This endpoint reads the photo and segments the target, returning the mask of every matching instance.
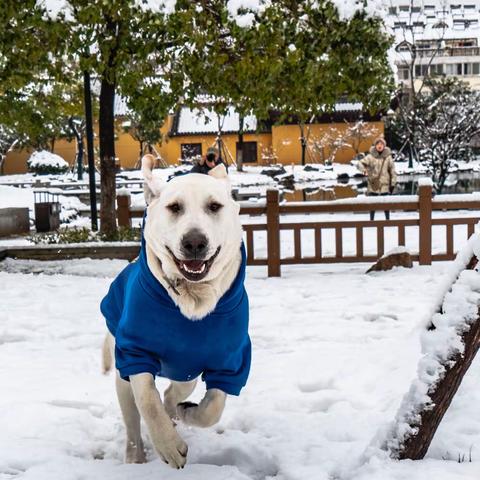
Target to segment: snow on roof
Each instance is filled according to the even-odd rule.
[[[219,116],[213,110],[205,109],[182,107],[178,114],[178,125],[175,133],[178,135],[200,133],[217,133],[219,129]],[[222,127],[222,132],[238,132],[239,128],[239,114],[235,111],[233,107],[229,107],[227,113],[224,117],[220,116],[220,123]],[[255,116],[249,115],[244,118],[244,131],[255,131],[257,128],[257,120]]]

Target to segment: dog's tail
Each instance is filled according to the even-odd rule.
[[[113,349],[113,345],[112,341],[113,339],[112,335],[108,332],[105,337],[102,348],[102,370],[105,375],[112,369],[113,359],[112,353]]]

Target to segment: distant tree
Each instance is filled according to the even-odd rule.
[[[238,146],[236,161],[238,170],[242,171],[243,157],[244,132],[247,126],[245,120],[251,114],[255,114],[260,120],[268,117],[275,85],[275,77],[279,62],[276,45],[269,25],[264,22],[264,10],[258,10],[243,3],[238,11],[231,6],[235,3],[222,0],[206,0],[199,2],[177,1],[177,14],[172,17],[176,23],[174,28],[178,35],[180,44],[185,45],[179,51],[174,68],[169,69],[173,77],[172,82],[181,92],[183,103],[192,107],[198,107],[200,96],[219,117],[219,138],[222,132],[222,120],[232,107],[239,116]]]
[[[278,0],[264,11],[265,24],[270,26],[272,33],[271,41],[279,47],[273,60],[277,67],[272,96],[272,106],[281,114],[281,118],[298,124],[300,132],[301,160],[305,165],[309,125],[316,116],[335,109],[335,104],[342,98],[362,102],[365,110],[376,110],[388,104],[393,87],[393,78],[387,56],[392,39],[384,33],[382,18],[370,17],[361,9],[348,18],[341,17],[334,3],[328,0],[313,2],[307,0],[297,2]]]
[[[472,139],[480,133],[480,94],[472,90],[469,85],[454,78],[434,79],[429,80],[423,93],[417,97],[416,120],[416,144],[419,145],[421,162],[429,165],[432,172],[432,179],[438,193],[442,192],[451,166],[454,161],[469,161],[472,156]]]
[[[307,140],[315,157],[320,159],[321,162],[328,165],[334,162],[337,152],[342,148],[347,148],[351,146],[348,140],[348,132],[337,127],[329,126],[329,128],[319,136],[312,136]]]
[[[138,159],[136,163],[136,168],[139,168],[141,164],[141,160],[146,151],[149,153],[153,152],[152,146],[158,143],[162,140],[162,135],[160,129],[164,122],[164,118],[158,118],[157,112],[155,110],[138,113],[130,111],[126,114],[124,122],[122,124],[123,131],[131,135],[133,139],[139,143],[139,152]]]
[[[68,84],[47,80],[42,82],[38,81],[17,90],[9,90],[3,95],[0,105],[3,123],[16,132],[18,139],[18,147],[31,148],[38,150],[48,150],[53,152],[56,140],[63,138],[69,140],[73,140],[73,134],[69,126],[69,118],[74,115],[82,115],[81,89],[79,85],[73,82]]]
[[[355,153],[357,156],[361,151],[361,145],[367,141],[372,140],[379,136],[381,132],[380,132],[379,128],[363,120],[360,120],[352,124],[348,124],[345,136],[345,142]]]
[[[19,140],[17,133],[12,129],[6,126],[0,124],[0,175],[4,175],[4,165],[7,154],[15,147]]]
[[[144,110],[147,103],[164,118],[177,100],[172,94],[172,91],[161,78],[161,66],[168,64],[164,58],[167,54],[173,54],[172,39],[168,29],[168,13],[160,8],[154,11],[148,7],[147,2],[131,2],[124,0],[112,0],[108,2],[87,2],[83,0],[65,0],[63,11],[51,12],[51,16],[60,26],[60,32],[57,38],[63,49],[57,57],[79,66],[79,72],[88,71],[100,82],[99,107],[99,146],[101,185],[100,227],[102,234],[113,234],[116,230],[116,203],[115,187],[116,171],[114,105],[115,94],[119,94],[125,97],[134,111]],[[60,69],[58,75],[65,75],[64,70]]]
[[[445,36],[449,26],[440,14],[430,30],[432,35],[429,49],[422,48],[417,42],[424,36],[419,34],[416,25],[423,20],[424,13],[415,8],[415,0],[408,0],[409,11],[407,15],[399,12],[391,17],[401,26],[396,28],[397,36],[397,43],[395,47],[400,76],[400,89],[397,93],[398,101],[397,115],[399,119],[394,121],[393,133],[404,143],[401,148],[407,152],[411,167],[413,161],[419,161],[419,155],[418,151],[420,147],[417,143],[417,138],[415,134],[417,125],[417,109],[419,105],[418,98],[423,92],[430,78],[445,74],[444,65],[436,65],[434,61],[445,47]],[[445,2],[439,2],[438,8],[445,11]],[[396,128],[401,125],[401,130]]]

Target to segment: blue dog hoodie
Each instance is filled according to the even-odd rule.
[[[105,316],[108,329],[116,339],[115,359],[121,378],[128,380],[129,376],[140,373],[148,373],[177,381],[189,381],[201,375],[208,389],[216,388],[232,395],[238,395],[248,379],[251,360],[251,345],[248,333],[248,299],[244,286],[246,262],[245,247],[241,246],[242,261],[239,271],[229,290],[222,296],[213,312],[200,320],[191,320],[185,317],[174,303],[166,290],[154,276],[147,265],[144,238],[138,261],[128,265],[112,283],[108,293],[101,302],[101,312]]]

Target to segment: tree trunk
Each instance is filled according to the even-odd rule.
[[[0,175],[4,175],[4,167],[6,156],[7,155],[0,154]]]
[[[305,125],[301,124],[299,126],[301,134],[300,140],[301,144],[301,165],[304,166],[305,164],[306,153],[306,149],[307,143],[304,130],[304,126]]]
[[[462,354],[457,354],[453,359],[449,359],[445,364],[445,373],[443,377],[437,384],[434,391],[429,393],[432,406],[424,410],[420,414],[420,420],[418,423],[418,431],[415,435],[408,438],[397,455],[399,459],[409,459],[416,460],[424,458],[426,454],[435,433],[458,389],[464,376],[471,364],[480,346],[480,308],[478,308],[476,320],[471,324],[469,329],[463,333],[461,338],[464,345],[464,350]],[[465,269],[472,270],[478,265],[478,260],[474,255]],[[431,328],[435,328],[433,324]]]
[[[80,131],[76,127],[72,117],[70,117],[68,121],[69,126],[72,132],[75,137],[76,143],[76,150],[77,154],[76,158],[77,172],[77,176],[78,180],[83,180],[83,139]]]
[[[244,138],[243,131],[244,119],[243,115],[239,115],[239,132],[238,137],[237,160],[237,171],[242,172],[243,170],[243,156]]]
[[[50,144],[50,149],[51,153],[54,153],[55,142],[55,138],[52,138]]]
[[[116,218],[116,178],[115,155],[114,130],[114,110],[115,84],[106,78],[102,78],[100,96],[99,129],[100,163],[101,185],[101,196],[100,229],[101,233],[109,235],[113,234],[117,231]]]

